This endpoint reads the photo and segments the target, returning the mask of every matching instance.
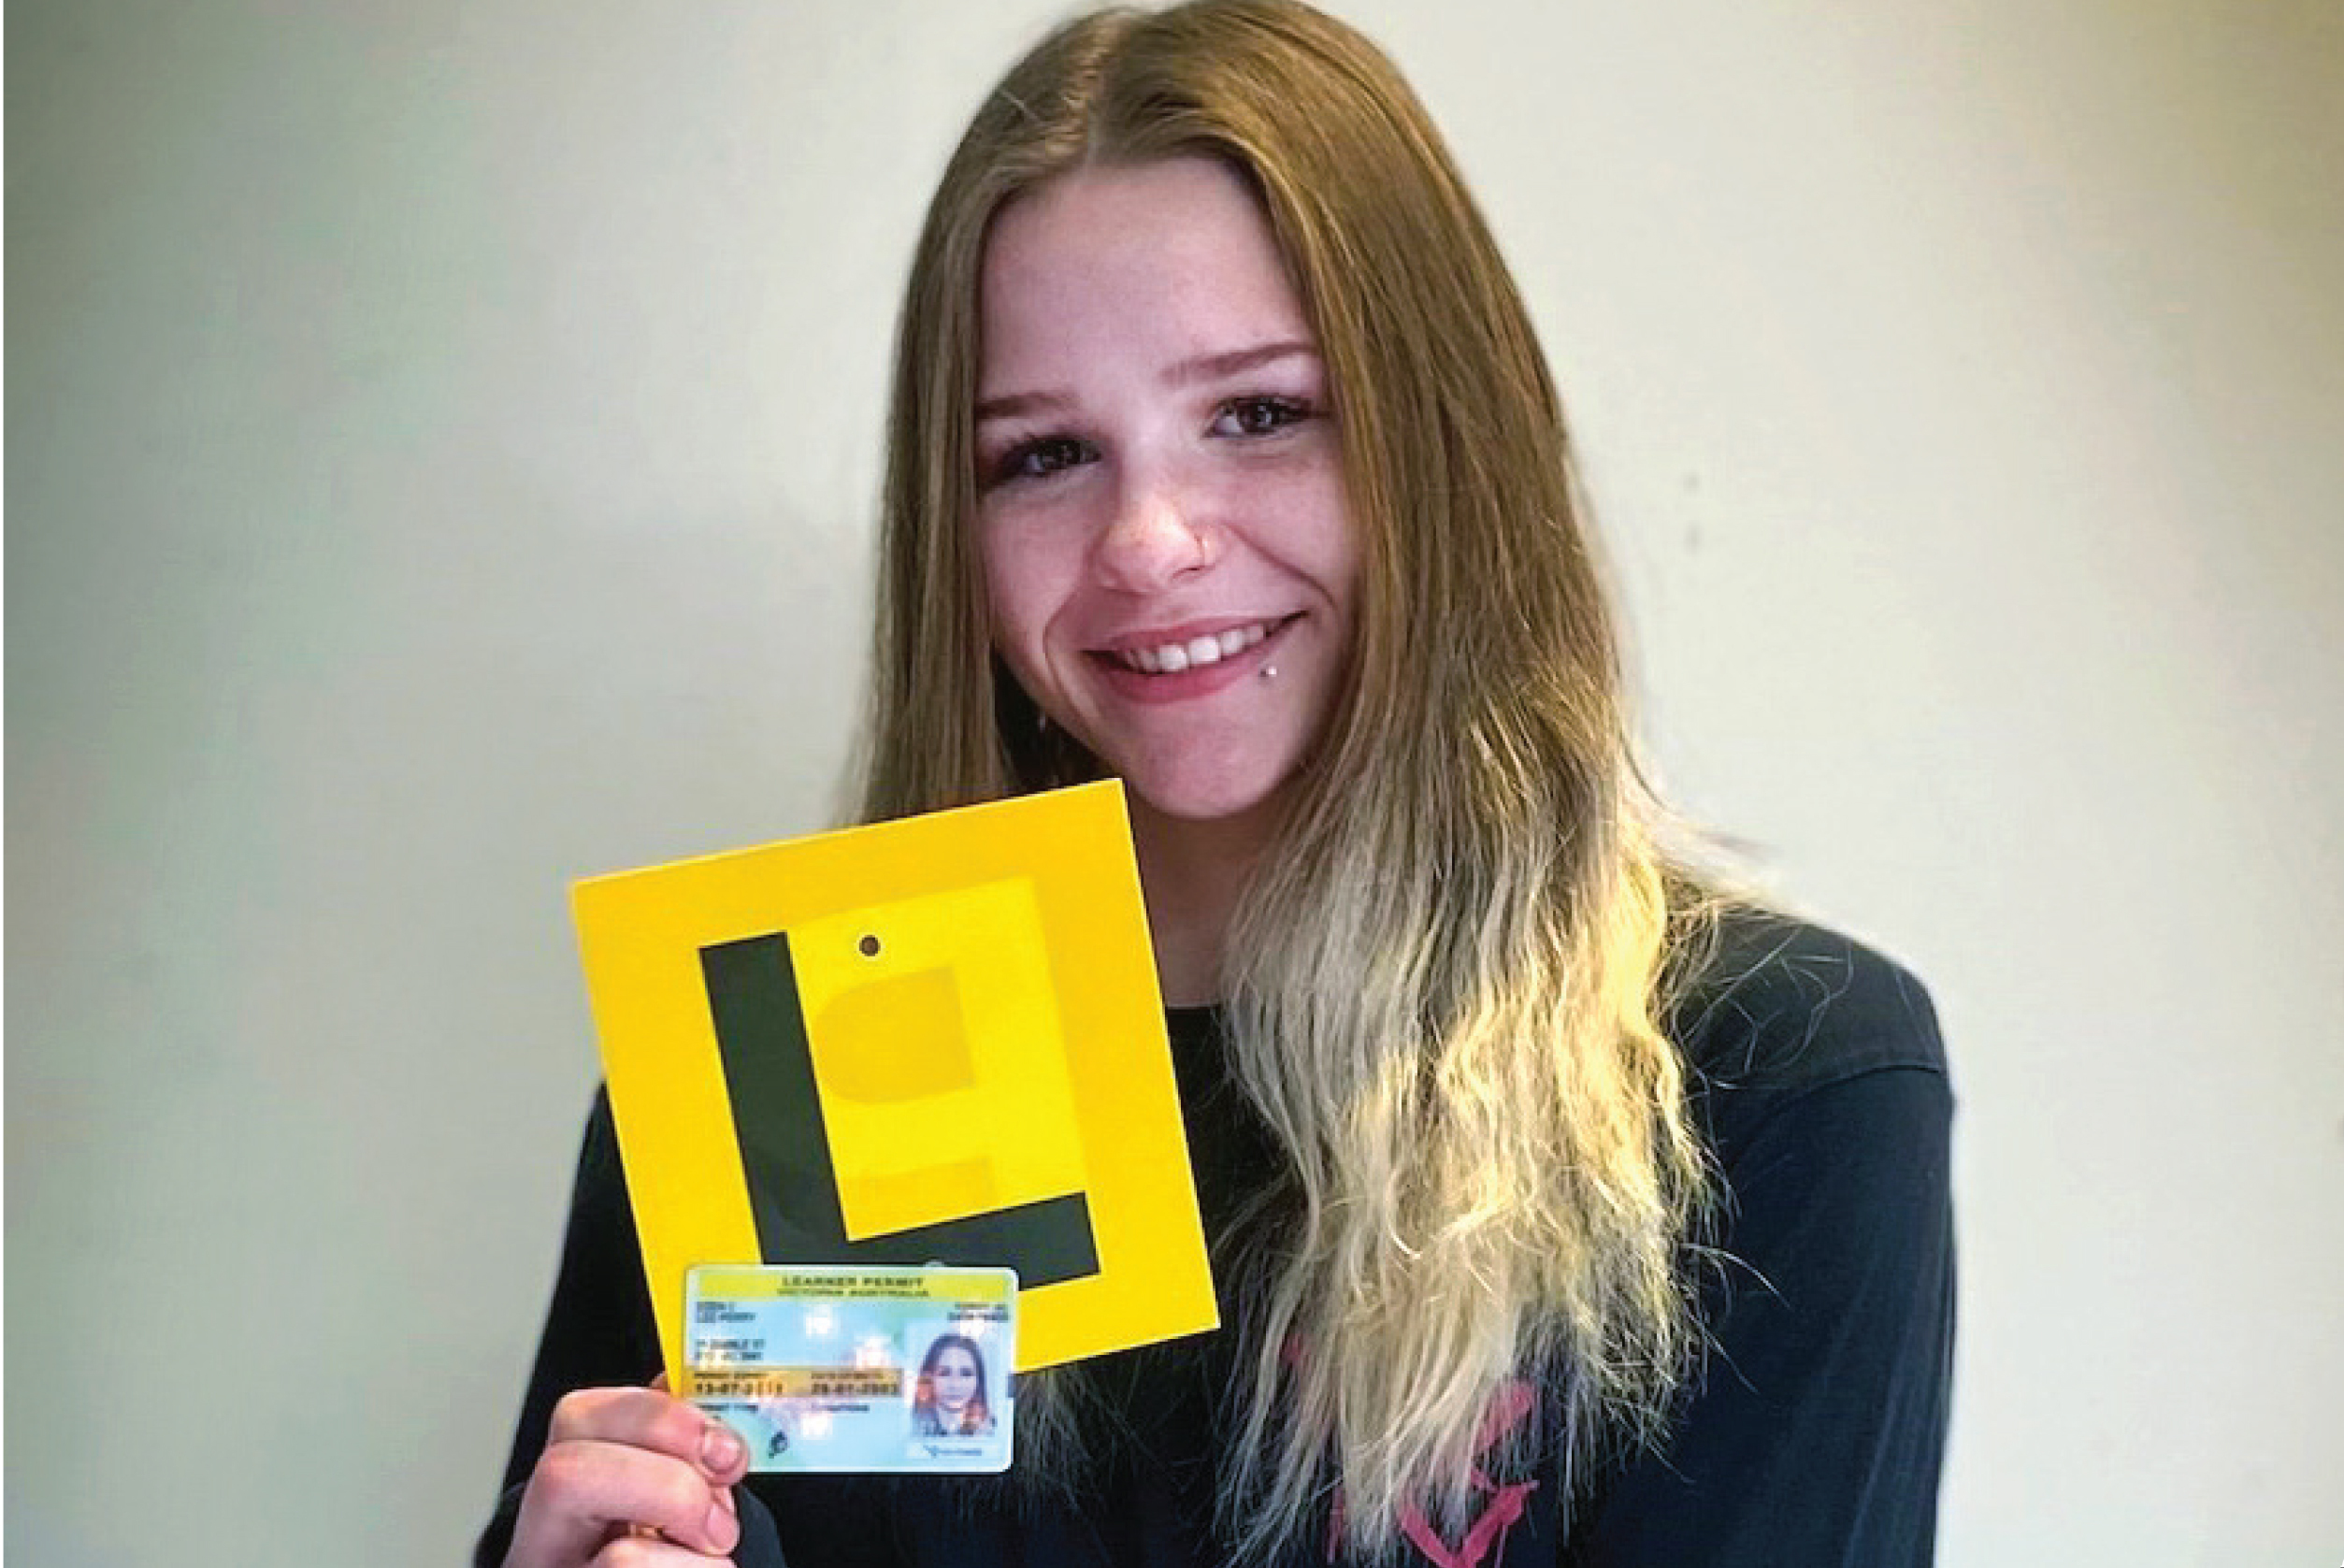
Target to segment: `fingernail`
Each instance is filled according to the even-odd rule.
[[[728,1550],[732,1543],[732,1536],[736,1527],[733,1514],[719,1504],[712,1503],[706,1519],[705,1528],[712,1546],[719,1551]]]
[[[712,1473],[720,1473],[727,1470],[741,1460],[744,1451],[739,1437],[725,1425],[711,1423],[704,1432],[700,1452],[704,1466]]]

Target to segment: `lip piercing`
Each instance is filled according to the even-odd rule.
[[[1274,679],[1278,671],[1273,665],[1265,665],[1261,670],[1261,678],[1265,680]]]

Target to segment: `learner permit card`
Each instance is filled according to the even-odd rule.
[[[1017,1275],[1006,1268],[884,1266],[703,1265],[687,1273],[684,1349],[688,1400],[742,1437],[755,1471],[996,1473],[1007,1469],[1011,1456]]]

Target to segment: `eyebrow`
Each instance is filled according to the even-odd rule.
[[[1196,356],[1169,367],[1159,378],[1168,386],[1182,386],[1225,379],[1285,359],[1301,356],[1316,357],[1318,350],[1313,343],[1301,339],[1283,339],[1226,352]],[[973,413],[976,423],[1067,409],[1075,401],[1070,393],[1056,390],[1010,394],[979,401]]]
[[[1292,356],[1316,356],[1316,348],[1306,340],[1284,339],[1215,354],[1201,355],[1180,363],[1167,369],[1162,378],[1167,384],[1179,385],[1222,379]]]

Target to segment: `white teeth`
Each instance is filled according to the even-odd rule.
[[[1131,648],[1119,651],[1118,656],[1127,664],[1146,673],[1172,673],[1211,665],[1260,643],[1273,630],[1273,623],[1261,622],[1178,643],[1169,643],[1151,648]]]

